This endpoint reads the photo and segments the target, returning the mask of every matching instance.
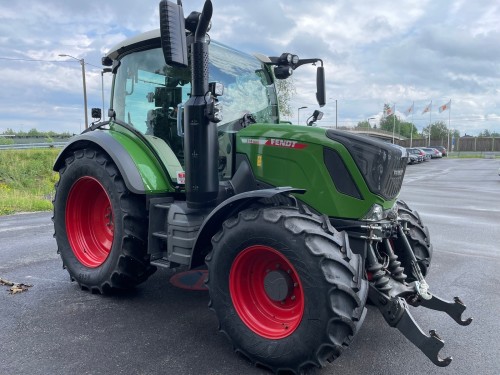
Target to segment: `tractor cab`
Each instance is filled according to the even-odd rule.
[[[177,179],[177,168],[184,168],[184,145],[183,104],[189,99],[191,91],[191,71],[189,67],[178,67],[166,64],[160,44],[160,31],[148,32],[124,42],[112,50],[102,61],[113,62],[115,74],[111,101],[112,115],[114,119],[127,123],[144,135],[146,139],[162,149],[162,153],[168,159],[165,164],[173,164],[178,166],[169,170],[170,178]],[[231,157],[234,148],[231,135],[252,123],[279,124],[277,99],[273,80],[269,69],[256,58],[215,42],[209,44],[209,80],[223,85],[223,94],[217,97],[222,109],[222,120],[217,124],[219,143],[219,180],[231,179]],[[171,149],[170,153],[165,146]]]

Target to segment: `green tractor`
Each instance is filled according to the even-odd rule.
[[[325,104],[324,69],[322,59],[302,59],[286,52],[277,57],[251,56],[212,41],[207,37],[213,8],[210,0],[206,1],[202,12],[193,12],[185,19],[180,2],[160,1],[160,30],[148,32],[120,43],[103,58],[103,65],[114,74],[109,121],[95,122],[62,150],[53,167],[60,175],[55,194],[53,218],[58,251],[72,280],[91,293],[107,293],[132,287],[145,281],[159,267],[187,270],[207,269],[205,285],[209,292],[211,309],[237,352],[277,373],[284,371],[299,373],[334,360],[350,343],[365,319],[367,301],[377,306],[390,326],[397,328],[437,366],[447,366],[452,359],[438,356],[444,343],[433,330],[427,336],[410,315],[408,304],[445,312],[459,324],[468,326],[472,319],[461,320],[465,306],[458,297],[448,302],[431,293],[424,278],[431,264],[432,250],[428,231],[417,212],[398,199],[407,163],[407,153],[391,144],[337,130],[280,122],[275,80],[288,78],[301,64],[317,65],[317,100],[320,107]]]

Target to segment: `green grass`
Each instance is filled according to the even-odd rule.
[[[32,149],[28,150],[0,150],[0,215],[4,215],[21,212],[47,211],[52,209],[52,200],[54,192],[54,185],[58,178],[58,174],[52,171],[52,166],[60,150],[58,149]]]
[[[500,153],[499,152],[477,151],[478,152],[470,151],[462,151],[456,152],[450,152],[447,157],[456,158],[469,158],[467,159],[474,158],[496,158],[500,157]]]

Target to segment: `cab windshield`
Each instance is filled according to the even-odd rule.
[[[144,134],[159,135],[162,139],[165,132],[171,137],[177,136],[177,112],[188,98],[191,90],[191,74],[189,68],[177,68],[166,65],[161,48],[156,48],[125,55],[122,59],[114,83],[112,107],[116,113],[116,118],[129,124]],[[258,123],[277,123],[278,119],[274,88],[268,75],[258,60],[253,57],[213,42],[209,46],[209,80],[224,83],[224,94],[218,98],[223,108],[223,119],[218,125],[225,125],[241,118],[246,114],[251,113]]]

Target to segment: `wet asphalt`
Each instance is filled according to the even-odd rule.
[[[0,286],[0,375],[117,374],[269,374],[265,369],[252,367],[245,359],[234,353],[227,339],[218,332],[215,315],[208,308],[207,292],[178,289],[169,283],[172,271],[160,269],[148,281],[131,291],[112,296],[94,295],[80,290],[76,284],[71,282],[56,252],[50,213],[35,213],[0,217],[0,278],[33,285],[27,292],[10,295],[7,286]],[[408,167],[401,196],[411,207],[418,210],[429,229],[434,247],[434,256],[428,280],[432,292],[446,299],[459,295],[468,307],[464,315],[475,318],[470,327],[459,326],[445,314],[412,307],[411,312],[424,331],[434,328],[445,341],[442,356],[453,356],[453,362],[446,368],[436,367],[395,329],[388,326],[378,311],[369,305],[366,320],[352,343],[337,360],[318,374],[395,374],[500,375],[500,192],[499,159],[475,159],[461,160],[444,158]]]

